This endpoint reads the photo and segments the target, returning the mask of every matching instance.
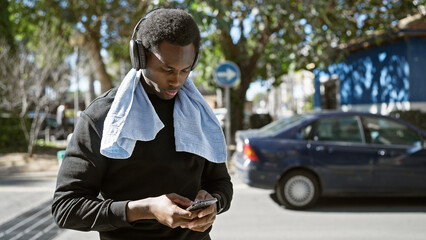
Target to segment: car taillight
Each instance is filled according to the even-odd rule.
[[[244,154],[248,157],[249,160],[253,161],[257,161],[259,160],[257,156],[249,144],[244,144],[244,146],[243,150]]]

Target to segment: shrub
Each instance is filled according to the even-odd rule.
[[[0,153],[15,152],[26,152],[28,143],[27,142],[24,134],[20,126],[20,120],[17,118],[9,117],[5,117],[0,115]],[[29,121],[27,121],[27,126],[30,127]]]

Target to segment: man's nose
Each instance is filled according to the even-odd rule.
[[[174,73],[176,74],[172,74],[169,78],[169,85],[176,87],[178,87],[180,84],[181,79],[184,77],[182,73]]]

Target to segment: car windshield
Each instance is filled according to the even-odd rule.
[[[307,118],[308,117],[300,115],[296,115],[291,117],[278,120],[266,125],[260,129],[261,131],[266,133],[268,134],[277,133],[277,132],[282,130],[295,123],[303,120]]]

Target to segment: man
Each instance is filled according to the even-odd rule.
[[[133,68],[118,89],[112,89],[94,101],[81,115],[59,171],[52,209],[56,221],[60,227],[86,231],[92,230],[99,231],[101,239],[210,239],[209,233],[217,214],[228,210],[232,197],[232,184],[224,162],[227,157],[219,157],[219,164],[207,152],[215,153],[215,148],[204,148],[210,144],[215,144],[219,139],[212,139],[192,141],[196,146],[201,141],[199,148],[194,147],[184,148],[195,138],[202,136],[195,129],[200,129],[211,120],[209,111],[203,112],[202,104],[196,103],[192,100],[197,98],[188,90],[192,83],[187,78],[197,61],[200,44],[200,32],[193,18],[184,11],[175,9],[159,9],[150,13],[138,23],[135,29],[139,39],[137,43],[143,45],[142,53],[132,57]],[[190,211],[186,209],[194,201],[217,198],[217,203],[200,210]],[[132,146],[127,156],[114,158],[118,145],[123,146]],[[150,140],[142,141],[138,132],[148,133],[158,125],[162,125]],[[124,139],[130,143],[122,144],[121,140],[114,138],[121,134],[137,135],[135,139]],[[118,132],[114,129],[122,116],[128,116],[120,126]],[[137,67],[134,58],[140,57],[147,62]],[[178,119],[184,119],[188,109],[200,109],[199,112],[191,112],[184,122]],[[124,84],[126,80],[130,87],[133,79],[137,79],[134,90]],[[182,135],[183,128],[190,129]],[[113,144],[108,145],[111,136]],[[196,121],[190,118],[203,120]],[[105,130],[112,128],[111,132]],[[153,110],[149,112],[151,105]]]

